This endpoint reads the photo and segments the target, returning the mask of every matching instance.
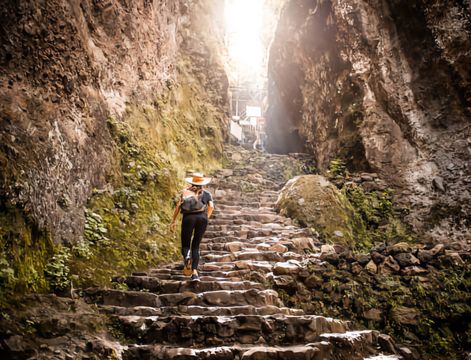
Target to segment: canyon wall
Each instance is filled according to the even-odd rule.
[[[109,211],[120,214],[118,224],[136,223],[140,213],[154,205],[151,216],[159,220],[156,229],[143,231],[142,237],[153,237],[163,225],[162,220],[168,216],[171,199],[161,199],[164,192],[171,192],[178,188],[178,177],[183,177],[185,169],[203,164],[214,164],[220,158],[227,108],[227,80],[223,65],[223,2],[207,0],[196,2],[187,0],[123,1],[114,0],[26,1],[1,1],[0,92],[0,216],[2,223],[0,230],[0,271],[5,277],[26,278],[36,271],[41,279],[42,270],[58,244],[72,245],[87,239],[83,228],[87,220],[85,209],[93,195],[109,194],[113,199]],[[124,197],[130,200],[129,190],[150,201],[124,203],[117,201],[118,193],[127,191]],[[115,241],[126,240],[123,233],[117,233]],[[23,263],[27,268],[22,270],[14,263]],[[112,229],[104,223],[103,233]],[[142,222],[148,224],[150,220],[142,218]],[[28,279],[33,285],[38,279]]]
[[[319,169],[326,170],[333,159],[339,158],[345,161],[351,171],[377,172],[396,192],[396,201],[409,214],[406,218],[414,229],[428,234],[432,240],[467,239],[470,224],[471,176],[469,160],[471,152],[470,102],[471,98],[470,75],[471,63],[470,48],[470,2],[410,1],[384,1],[290,0],[284,7],[270,52],[269,69],[269,107],[267,113],[268,122],[269,150],[280,153],[305,151],[314,155]]]
[[[129,2],[107,1],[58,1],[40,4],[36,2],[6,2],[2,8],[2,39],[1,60],[3,64],[1,78],[2,115],[1,120],[2,167],[5,171],[2,177],[2,189],[9,200],[22,207],[42,227],[49,228],[56,241],[71,241],[80,234],[83,221],[82,208],[93,187],[99,187],[106,183],[105,176],[110,157],[110,137],[105,120],[111,115],[122,116],[128,103],[150,101],[176,79],[176,63],[182,52],[193,53],[199,67],[196,72],[204,77],[205,66],[213,66],[216,70],[212,76],[221,75],[221,65],[214,59],[217,54],[209,54],[198,35],[188,36],[191,31],[207,31],[215,23],[208,16],[198,23],[193,23],[195,11],[189,1],[149,1]],[[214,96],[210,100],[223,111],[225,104],[223,82],[215,81]],[[213,41],[221,40],[216,37],[222,31],[215,31]]]

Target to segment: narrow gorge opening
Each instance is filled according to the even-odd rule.
[[[88,359],[127,360],[150,359],[298,359],[337,360],[449,358],[454,360],[469,359],[471,346],[469,341],[471,233],[471,54],[471,6],[468,1],[410,0],[90,0],[4,1],[0,7],[0,357],[15,359]],[[201,232],[190,263],[178,230],[183,193],[194,192]],[[189,186],[206,185],[206,193]]]

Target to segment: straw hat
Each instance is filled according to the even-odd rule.
[[[185,178],[185,181],[189,183],[194,185],[198,185],[202,186],[206,185],[211,182],[211,178],[203,177],[205,176],[201,173],[193,173],[191,177],[189,177]]]

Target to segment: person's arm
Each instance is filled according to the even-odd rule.
[[[212,200],[210,202],[209,200],[208,207],[208,219],[210,218],[214,210],[214,204]]]
[[[176,230],[176,220],[180,212],[181,199],[177,204],[174,211],[172,221],[170,225],[170,228],[171,232],[175,232]]]

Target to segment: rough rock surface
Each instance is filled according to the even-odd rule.
[[[417,229],[426,231],[432,239],[443,242],[449,239],[469,239],[471,186],[470,159],[471,150],[469,122],[471,51],[470,3],[460,1],[356,1],[324,1],[290,0],[284,8],[270,53],[269,68],[269,100],[268,119],[269,149],[276,152],[307,151],[314,154],[319,168],[326,169],[331,160],[338,157],[343,158],[351,169],[377,172],[397,193],[404,206],[411,209],[408,221]]]
[[[323,234],[330,240],[341,243],[354,243],[354,210],[346,197],[329,181],[325,177],[318,175],[303,175],[294,178],[288,181],[282,190],[276,205],[282,215],[295,219],[303,226],[313,228]]]
[[[285,292],[285,303],[301,308],[309,313],[321,311],[333,317],[342,317],[351,320],[356,324],[380,329],[387,328],[396,341],[401,341],[409,344],[409,355],[403,355],[407,358],[440,358],[467,359],[470,343],[467,337],[471,299],[471,275],[469,265],[469,247],[463,247],[457,243],[445,245],[439,244],[431,248],[402,242],[391,246],[381,245],[367,253],[355,254],[341,246],[322,245],[320,253],[314,254],[304,264],[304,270],[297,273],[292,273],[273,286],[276,290]]]
[[[153,104],[156,97],[171,88],[183,66],[192,68],[192,81],[200,82],[209,89],[205,100],[223,115],[226,107],[227,80],[219,57],[223,42],[220,19],[223,9],[221,2],[208,0],[195,3],[191,1],[71,1],[56,0],[46,2],[24,1],[19,2],[3,1],[0,12],[1,26],[0,71],[0,164],[2,171],[0,182],[1,205],[20,209],[32,225],[51,234],[56,243],[74,243],[83,233],[84,217],[83,208],[93,188],[104,186],[113,161],[113,150],[106,120],[111,116],[118,118],[124,115],[127,106],[136,102]]]
[[[389,337],[374,330],[352,331],[348,322],[285,307],[283,302],[288,298],[271,289],[272,284],[282,287],[296,286],[286,280],[301,273],[309,252],[316,251],[319,240],[308,231],[292,224],[291,220],[275,213],[274,203],[278,196],[277,191],[285,181],[282,170],[296,170],[297,160],[287,156],[264,155],[230,147],[228,159],[233,155],[240,160],[229,162],[234,171],[217,171],[212,186],[216,208],[201,246],[200,282],[192,282],[182,274],[182,263],[178,262],[128,276],[115,276],[116,289],[92,288],[83,290],[84,300],[97,306],[100,312],[108,315],[109,332],[88,330],[83,326],[104,325],[106,317],[102,316],[92,323],[88,313],[94,306],[86,306],[80,301],[60,301],[72,308],[57,315],[65,317],[63,321],[51,315],[53,304],[48,304],[48,312],[30,311],[29,326],[14,328],[7,322],[3,322],[0,331],[0,353],[8,358],[24,358],[32,354],[39,358],[58,358],[65,359],[98,357],[102,359],[228,359],[263,359],[359,360],[382,353],[399,354],[400,350]],[[246,179],[255,172],[262,174],[262,182],[258,177],[246,182],[241,190],[241,179]],[[72,324],[84,315],[84,323]],[[59,320],[55,330],[50,325]],[[26,329],[32,333],[28,338],[25,333]],[[325,261],[317,259],[319,265]]]

